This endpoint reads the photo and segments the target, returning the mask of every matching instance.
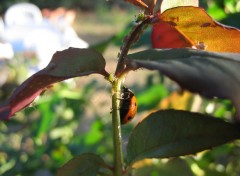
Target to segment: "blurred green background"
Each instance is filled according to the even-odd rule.
[[[18,113],[10,120],[6,122],[0,122],[0,175],[7,176],[53,176],[59,167],[73,157],[85,152],[92,152],[100,155],[107,163],[112,164],[113,158],[113,152],[111,130],[111,87],[101,76],[92,75],[87,77],[77,78],[55,85],[38,98],[31,106]],[[62,0],[56,1],[50,0],[27,1],[37,5],[41,8],[55,8],[59,7],[74,8],[77,12],[77,17],[73,25],[79,36],[89,43],[93,47],[102,52],[107,61],[107,70],[113,73],[117,60],[117,54],[123,38],[127,33],[136,16],[140,11],[123,1],[115,0],[104,1],[94,0],[90,1],[86,0]],[[133,90],[138,98],[139,110],[133,122],[122,127],[124,143],[126,145],[129,133],[136,123],[150,112],[160,108],[162,109],[171,108],[190,110],[211,114],[217,117],[230,120],[234,113],[234,109],[230,101],[224,100],[208,100],[187,92],[182,92],[176,84],[158,73],[144,70],[139,70],[128,74],[125,82],[126,86]],[[168,176],[182,175],[213,176],[240,176],[240,142],[236,142],[218,147],[211,151],[206,151],[195,155],[178,158],[158,160],[145,160],[136,164],[137,169],[133,175],[144,176],[148,175],[155,176],[161,175]],[[10,95],[13,90],[29,76],[28,68],[36,63],[36,58],[23,54],[16,54],[12,60],[0,60],[0,76],[2,83],[0,87],[0,99],[2,103]],[[205,8],[213,18],[225,24],[239,27],[240,1],[236,0],[200,0],[200,6]],[[136,51],[150,47],[150,29],[148,29],[130,52]],[[0,11],[2,15],[10,5],[21,1],[9,0],[0,2]]]

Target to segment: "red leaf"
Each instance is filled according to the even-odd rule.
[[[167,10],[159,15],[160,22],[154,25],[152,35],[152,39],[153,47],[158,48],[173,48],[172,46],[178,47],[178,48],[195,46],[195,48],[218,52],[240,52],[240,30],[235,28],[223,25],[219,23],[214,20],[206,13],[204,9],[198,7],[186,6],[179,6],[181,7],[172,8]],[[192,45],[184,45],[183,40],[188,41]],[[165,24],[165,23],[172,26],[170,27]],[[178,42],[176,43],[172,43],[170,42]]]
[[[67,78],[62,78],[49,76],[45,74],[41,71],[36,74],[32,76],[19,86],[12,95],[7,102],[7,104],[1,107],[0,108],[0,119],[4,120],[8,119],[12,116],[18,111],[26,107],[33,102],[36,97],[40,95],[43,91],[47,89],[48,86],[54,83],[59,82]]]
[[[108,74],[105,70],[105,61],[101,54],[91,49],[70,48],[60,52],[56,52],[47,67],[38,72],[29,78],[16,89],[12,95],[0,108],[0,120],[7,120],[18,111],[19,111],[26,107],[33,102],[35,98],[48,88],[49,86],[53,84],[73,77],[89,75],[94,73],[98,73],[107,76]]]
[[[152,47],[155,48],[175,48],[192,47],[193,45],[193,44],[187,37],[182,34],[171,25],[169,23],[165,22],[160,22],[155,24],[154,23],[151,37],[152,39]]]

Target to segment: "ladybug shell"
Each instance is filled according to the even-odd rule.
[[[131,121],[134,117],[137,111],[137,100],[134,94],[130,89],[123,87],[122,94],[122,98],[120,106],[120,116],[121,124],[125,124]]]

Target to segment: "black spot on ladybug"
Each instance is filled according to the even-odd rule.
[[[134,117],[137,111],[137,100],[134,94],[130,89],[123,87],[122,89],[122,93],[120,107],[120,114],[121,124],[125,124],[131,121]]]

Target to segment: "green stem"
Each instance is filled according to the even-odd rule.
[[[124,162],[123,159],[122,145],[121,126],[119,109],[120,107],[120,94],[121,86],[121,82],[119,79],[113,83],[113,87],[112,106],[112,115],[113,133],[113,137],[114,155],[114,176],[121,176],[122,174]]]
[[[151,17],[148,17],[143,21],[131,31],[131,32],[125,39],[125,41],[122,47],[117,67],[114,75],[108,75],[106,76],[108,80],[112,83],[113,89],[112,88],[113,93],[112,98],[112,115],[113,135],[114,157],[114,176],[122,176],[122,174],[124,170],[124,164],[122,148],[121,124],[120,119],[120,115],[119,111],[120,107],[120,98],[122,80],[125,78],[124,70],[125,66],[125,57],[127,54],[129,50],[131,45],[136,42],[136,41],[140,36],[145,26],[147,26],[151,21]]]

